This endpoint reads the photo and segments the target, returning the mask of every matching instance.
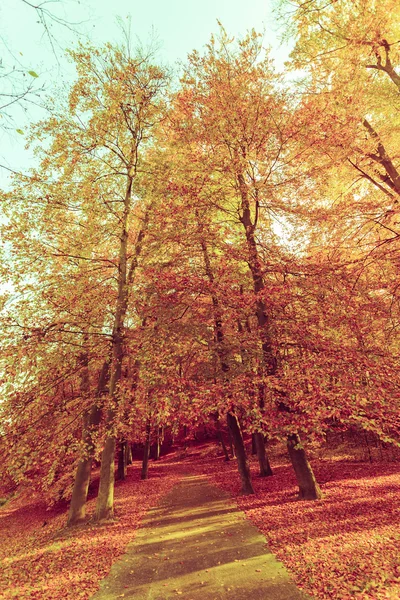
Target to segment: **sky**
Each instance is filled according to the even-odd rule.
[[[65,48],[73,46],[77,39],[76,30],[98,45],[107,41],[116,42],[121,41],[121,32],[117,22],[118,17],[126,24],[130,16],[132,35],[144,42],[155,36],[160,47],[159,55],[162,62],[173,65],[184,60],[188,53],[194,49],[201,50],[209,40],[211,34],[218,31],[218,19],[230,35],[241,35],[253,27],[259,31],[265,31],[265,45],[270,46],[278,68],[282,67],[288,53],[288,46],[280,46],[278,26],[272,10],[273,0],[203,0],[199,2],[185,0],[41,0],[42,6],[58,18],[70,24],[74,31],[48,19],[52,39],[50,41],[36,15],[27,0],[0,0],[0,58],[5,66],[23,69],[27,81],[30,77],[27,71],[32,70],[40,76],[34,82],[44,86],[45,93],[51,94],[56,83],[70,81],[73,77],[73,70],[64,57]],[[26,142],[25,135],[15,132],[18,128],[26,133],[30,123],[43,117],[43,113],[32,105],[26,115],[17,109],[13,113],[14,121],[8,133],[0,133],[0,163],[13,170],[25,172],[32,163],[32,153],[24,148]],[[0,167],[0,187],[9,187],[9,173]]]

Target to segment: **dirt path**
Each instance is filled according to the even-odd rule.
[[[292,584],[284,567],[267,548],[264,536],[246,519],[244,515],[224,492],[208,483],[203,476],[186,476],[163,500],[161,505],[148,513],[133,542],[129,546],[127,552],[112,568],[109,576],[101,582],[101,587],[91,600],[113,600],[119,598],[138,600],[167,600],[180,597],[187,600],[307,600],[307,596]]]

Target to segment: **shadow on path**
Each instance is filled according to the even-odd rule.
[[[100,589],[91,600],[113,600],[119,598],[138,600],[167,600],[180,597],[187,600],[306,600],[310,597],[300,591],[290,580],[284,567],[267,548],[264,536],[250,523],[227,495],[219,489],[209,484],[204,476],[186,476],[163,500],[159,506],[148,513],[134,540],[129,546],[125,555],[113,565],[109,576],[101,582]]]

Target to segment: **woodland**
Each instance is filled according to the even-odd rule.
[[[195,466],[234,494],[267,536],[280,510],[290,510],[291,537],[271,538],[272,547],[314,598],[398,599],[400,591],[399,533],[378,533],[370,553],[376,562],[362,565],[363,579],[355,584],[350,573],[330,572],[329,583],[317,581],[319,547],[308,548],[312,561],[290,553],[294,539],[304,551],[304,531],[315,526],[318,512],[327,529],[339,526],[337,515],[360,490],[342,487],[354,473],[368,477],[367,486],[378,499],[387,493],[386,518],[396,503],[400,438],[399,268],[400,128],[400,8],[397,0],[290,0],[277,7],[288,37],[296,41],[284,73],[278,73],[269,54],[267,35],[253,30],[235,39],[221,25],[205,47],[190,54],[178,73],[156,61],[151,48],[132,45],[127,37],[119,45],[80,43],[67,52],[76,70],[76,80],[64,95],[47,96],[48,117],[32,125],[28,138],[37,164],[27,173],[14,175],[11,189],[1,191],[1,279],[7,283],[0,295],[0,465],[5,511],[22,489],[37,495],[57,517],[57,507],[68,502],[68,516],[55,524],[70,532],[90,518],[92,536],[114,518],[115,479],[121,494],[139,495],[140,510],[163,491],[164,481],[151,475],[163,469],[161,460],[149,468],[149,456],[158,460],[161,448],[179,442],[183,461],[188,439],[206,434],[218,440],[221,455],[215,465],[206,452]],[[326,462],[314,469],[312,457],[330,440],[350,436],[367,443],[370,464]],[[128,465],[139,451],[141,461],[135,481],[126,480]],[[285,466],[274,467],[277,445],[287,451]],[[287,506],[288,485],[304,501]],[[97,497],[88,496],[93,472],[99,480]],[[273,498],[269,514],[254,499]],[[372,462],[371,443],[387,460]],[[326,562],[342,550],[338,541]],[[165,490],[179,470],[166,478]],[[374,526],[373,508],[366,521]],[[378,481],[387,475],[388,489]],[[354,548],[349,545],[346,565]]]

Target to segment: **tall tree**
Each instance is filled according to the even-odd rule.
[[[265,412],[265,385],[268,378],[278,377],[278,362],[273,320],[267,306],[268,288],[265,284],[264,271],[258,246],[257,231],[262,220],[264,235],[268,236],[268,222],[277,214],[290,215],[291,207],[284,204],[279,190],[288,174],[296,147],[289,144],[297,133],[297,126],[290,110],[290,99],[279,86],[279,78],[273,71],[269,57],[263,49],[258,36],[254,31],[234,45],[222,29],[219,40],[212,39],[203,58],[194,52],[189,58],[189,63],[182,81],[182,91],[178,93],[176,103],[176,129],[181,139],[202,149],[201,158],[212,171],[214,191],[210,193],[211,201],[234,214],[241,225],[245,246],[245,258],[253,280],[254,305],[257,321],[257,335],[260,343],[258,401],[261,412]],[[319,490],[313,478],[309,478],[309,496],[319,497]],[[261,438],[257,436],[259,453],[261,460],[264,448]],[[273,238],[270,225],[269,240]]]
[[[165,96],[169,76],[151,62],[151,55],[140,49],[131,57],[128,47],[118,48],[108,45],[102,51],[88,46],[81,46],[71,54],[79,74],[66,103],[56,106],[50,119],[37,125],[32,135],[35,140],[44,138],[52,140],[47,149],[42,148],[41,167],[22,183],[32,196],[38,188],[43,190],[36,211],[44,216],[40,221],[43,233],[33,235],[35,246],[46,250],[39,260],[45,264],[44,280],[48,273],[46,260],[49,256],[67,265],[89,266],[96,275],[104,269],[109,274],[104,279],[111,293],[102,297],[102,285],[98,286],[95,275],[92,287],[85,291],[88,301],[86,306],[79,304],[81,311],[80,334],[91,337],[103,334],[111,341],[110,378],[108,396],[104,406],[107,416],[107,433],[103,454],[101,478],[96,518],[111,517],[113,508],[114,462],[115,443],[114,420],[122,369],[124,330],[129,294],[141,251],[146,224],[146,206],[150,201],[141,189],[139,180],[143,162],[140,152],[151,145],[151,129],[164,118]],[[62,285],[59,293],[74,313],[73,298]],[[91,326],[90,315],[93,306],[99,320]],[[66,230],[60,231],[60,216],[67,224]],[[52,218],[57,209],[61,209],[57,220]],[[22,205],[29,205],[29,199],[22,199]],[[109,349],[102,359],[108,362]],[[22,245],[25,246],[25,233],[22,233]],[[69,329],[71,324],[63,323],[62,327]],[[28,214],[22,210],[25,221]]]

